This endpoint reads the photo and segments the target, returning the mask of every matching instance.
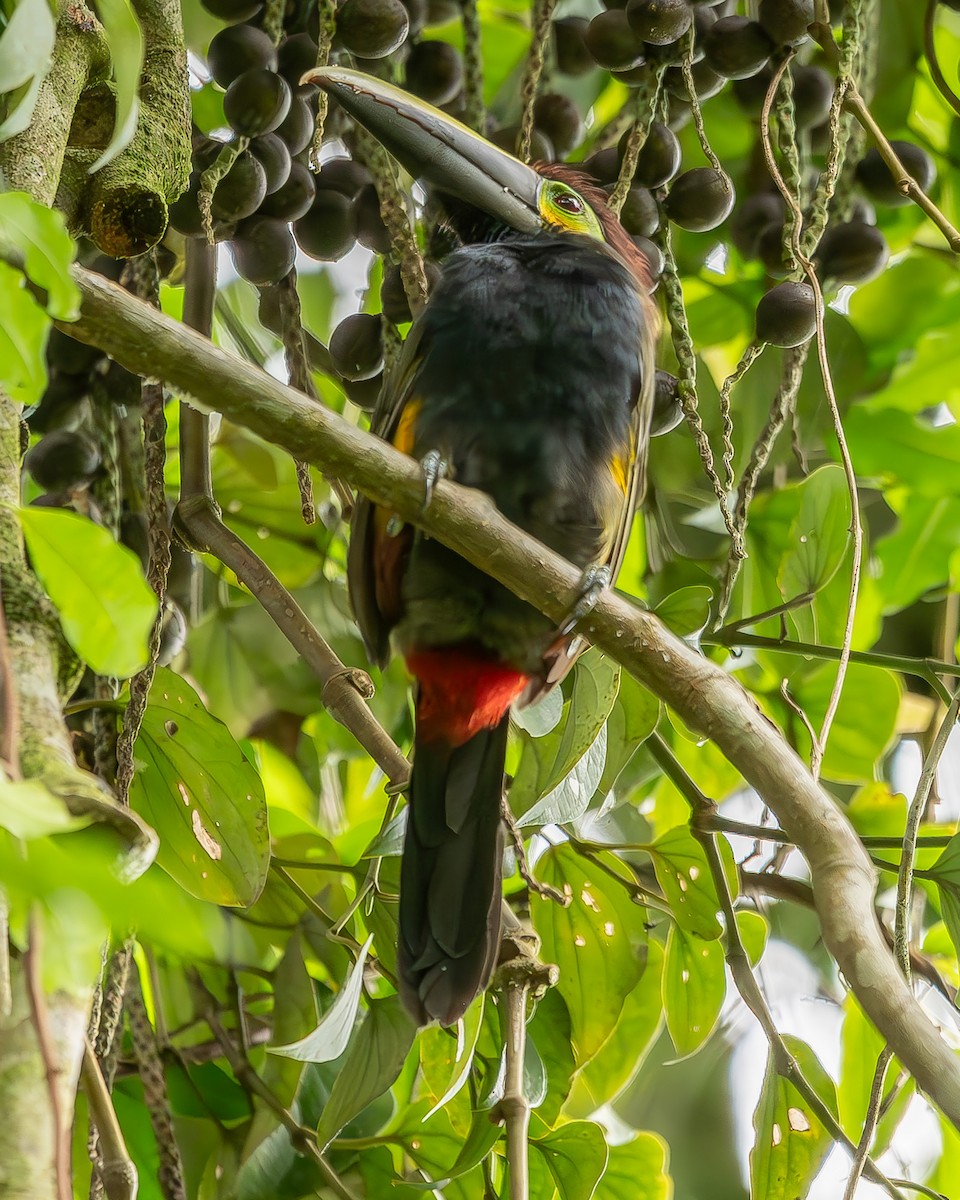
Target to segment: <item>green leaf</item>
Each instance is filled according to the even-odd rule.
[[[898,513],[898,524],[894,532],[875,542],[874,551],[880,567],[878,585],[886,613],[896,612],[908,607],[929,590],[946,583],[950,575],[950,559],[960,541],[960,496],[928,497],[910,493]]]
[[[676,826],[657,839],[648,849],[652,857],[657,878],[678,924],[686,931],[707,940],[719,938],[722,930],[717,914],[720,906],[710,869],[702,848],[686,826]],[[722,838],[717,844],[723,845]],[[734,875],[734,893],[736,888]]]
[[[809,1108],[792,1083],[778,1074],[771,1055],[768,1062],[760,1098],[754,1116],[755,1144],[750,1156],[751,1197],[755,1200],[799,1200],[804,1197],[823,1164],[832,1146],[831,1136]],[[810,1048],[796,1038],[785,1037],[785,1042],[797,1061],[804,1076],[832,1110],[836,1112],[836,1097],[834,1084]]]
[[[0,96],[30,85],[8,111],[0,129],[0,142],[24,131],[30,124],[41,85],[51,66],[56,34],[54,17],[47,0],[20,0],[13,9],[0,41]]]
[[[24,287],[24,277],[19,271],[0,261],[0,295],[3,305],[3,320],[0,324],[0,384],[17,404],[30,405],[38,401],[46,385],[47,375],[45,357],[45,349],[50,320]]]
[[[662,987],[662,992],[667,1028],[678,1055],[685,1058],[701,1047],[713,1030],[719,1017],[726,991],[725,963],[722,945],[717,941],[707,941],[688,934],[678,926],[672,926],[668,935]]]
[[[79,314],[80,293],[71,273],[71,266],[75,258],[76,246],[69,234],[62,213],[36,203],[28,194],[21,192],[0,193],[0,245],[13,247],[23,255],[25,275],[47,294],[46,310],[54,319],[74,321]]]
[[[93,818],[75,817],[70,813],[63,800],[56,796],[40,780],[13,781],[0,779],[0,828],[6,829],[16,838],[29,839],[67,832],[88,826]]]
[[[573,1047],[571,1043],[571,1022],[565,1001],[557,989],[552,988],[539,1000],[534,1014],[527,1026],[527,1042],[534,1046],[546,1069],[546,1090],[540,1103],[536,1108],[537,1116],[547,1125],[552,1127],[556,1124],[563,1106],[570,1092],[576,1066]]]
[[[630,1142],[610,1147],[606,1169],[594,1195],[596,1200],[673,1200],[673,1183],[668,1173],[669,1148],[665,1140],[656,1133],[641,1132]]]
[[[345,1125],[373,1100],[387,1090],[397,1078],[416,1036],[416,1028],[403,1008],[398,995],[381,1000],[370,1000],[366,1018],[353,1031],[343,1059],[343,1064],[331,1090],[329,1099],[320,1117],[317,1129],[319,1147],[324,1150]]]
[[[828,465],[817,470],[796,486],[801,498],[800,508],[792,524],[789,539],[790,549],[780,565],[777,581],[784,599],[818,591],[831,579],[843,560],[850,536],[851,511],[849,494],[843,471],[839,466]]]
[[[861,477],[874,479],[884,490],[894,487],[905,486],[918,494],[934,498],[960,493],[960,425],[933,426],[928,420],[893,409],[866,411],[854,405],[845,419],[845,430],[851,454]]]
[[[560,970],[558,989],[568,1008],[577,1063],[583,1065],[598,1051],[614,1029],[625,1000],[638,982],[644,969],[647,939],[643,910],[631,902],[625,890],[599,867],[581,858],[568,844],[552,848],[537,864],[542,878],[571,899],[568,908],[544,897],[531,897],[531,919],[542,941],[543,960],[556,963]],[[603,861],[617,871],[629,870],[611,856],[603,856]]]
[[[260,777],[223,724],[207,712],[194,690],[171,670],[158,668],[134,751],[138,767],[131,790],[131,806],[155,827],[161,840],[157,861],[190,895],[222,905],[250,906],[260,895],[267,877],[269,854],[266,805]]]
[[[837,1090],[838,1112],[841,1127],[854,1142],[859,1141],[869,1104],[877,1061],[886,1044],[864,1013],[853,994],[849,992],[844,1001],[844,1018],[841,1036],[841,1065]],[[883,1091],[882,1115],[870,1153],[876,1158],[882,1153],[914,1094],[913,1086],[896,1087],[901,1070],[899,1062],[895,1059],[888,1064]]]
[[[701,633],[708,621],[713,592],[709,587],[698,585],[682,587],[663,599],[654,610],[659,618],[675,633],[682,638]]]
[[[602,776],[597,791],[600,796],[606,796],[612,789],[622,771],[639,747],[650,735],[656,727],[660,717],[660,701],[656,696],[625,671],[621,676],[617,698],[608,716],[606,726],[606,757]]]
[[[517,709],[511,713],[511,720],[516,726],[536,738],[544,736],[552,731],[559,723],[563,714],[563,694],[561,689],[558,687],[547,693],[544,698],[524,708]]]
[[[647,963],[640,981],[626,999],[614,1031],[595,1056],[577,1074],[566,1110],[570,1116],[588,1116],[602,1106],[615,1100],[636,1075],[654,1044],[662,1026],[664,1011],[661,990],[665,955],[661,944],[652,938],[648,945]]]
[[[468,1009],[455,1034],[435,1026],[425,1029],[420,1037],[420,1055],[424,1079],[436,1101],[435,1105],[427,1114],[427,1118],[446,1105],[457,1095],[467,1082],[482,1024],[484,1008],[484,994],[480,994]]]
[[[608,1149],[601,1127],[592,1121],[575,1121],[563,1125],[543,1138],[532,1140],[529,1145],[542,1155],[553,1177],[562,1200],[590,1200],[602,1176],[607,1163]]]
[[[533,737],[521,730],[519,735],[523,749],[510,791],[510,804],[522,825],[569,821],[585,812],[602,774],[606,743],[596,745],[605,721],[616,699],[620,677],[620,667],[594,649],[580,657],[575,667],[570,699],[564,705],[564,716],[559,726],[543,737]],[[593,752],[578,774],[570,774],[591,748]]]
[[[363,945],[356,961],[337,994],[333,1003],[314,1030],[303,1038],[293,1043],[269,1048],[272,1053],[300,1061],[318,1063],[329,1062],[339,1057],[345,1049],[357,1019],[363,982],[363,968],[373,938],[371,934]]]
[[[822,773],[827,779],[861,784],[874,778],[876,765],[886,753],[895,736],[902,691],[901,681],[892,671],[860,663],[851,663],[848,667],[840,700],[825,752]],[[837,673],[836,664],[829,663],[799,678],[792,690],[793,698],[806,714],[816,731],[820,729]],[[809,738],[804,728],[798,728],[796,734],[800,756],[809,752]],[[864,713],[869,713],[869,721],[864,720]]]
[[[146,582],[139,559],[131,550],[118,544],[106,529],[75,513],[46,507],[21,508],[20,521],[33,567],[59,613],[65,636],[78,655],[98,674],[126,678],[141,670],[148,660],[148,641],[158,610],[157,597]]]
[[[107,147],[90,169],[91,173],[96,172],[113,160],[132,140],[136,131],[139,114],[139,92],[141,71],[143,63],[143,36],[129,0],[98,0],[98,12],[102,21],[111,56],[115,86],[116,112],[113,134]]]
[[[762,957],[769,933],[769,925],[767,919],[760,913],[750,910],[741,910],[736,912],[736,920],[741,940],[751,966],[755,967]]]

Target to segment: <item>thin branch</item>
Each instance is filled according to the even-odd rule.
[[[857,1144],[849,1177],[845,1188],[843,1200],[854,1200],[859,1183],[876,1130],[883,1098],[884,1086],[887,1070],[893,1055],[889,1046],[885,1046],[879,1054],[872,1082],[868,1105],[860,1138]]]
[[[778,1030],[749,962],[739,931],[732,897],[715,837],[701,822],[716,811],[716,804],[703,793],[683,768],[665,741],[655,732],[647,743],[653,758],[691,806],[690,831],[703,848],[719,898],[724,921],[726,959],[739,994],[760,1025],[767,1039],[778,1073],[791,1082],[834,1141],[853,1151],[853,1145],[834,1115],[805,1077]],[[864,1157],[864,1175],[884,1189],[888,1195],[903,1200],[902,1195],[869,1157]]]
[[[960,115],[960,100],[947,81],[942,72],[937,55],[935,41],[935,28],[936,14],[941,0],[928,0],[924,23],[924,45],[925,55],[933,82],[944,98],[956,114]]]
[[[673,707],[689,727],[712,739],[766,803],[806,857],[814,882],[824,941],[875,1026],[893,1046],[898,1058],[942,1109],[960,1126],[960,1065],[910,991],[885,945],[873,909],[875,872],[848,821],[736,679],[670,633],[653,614],[637,609],[615,591],[606,591],[583,624],[583,634]],[[413,460],[204,339],[82,268],[73,269],[81,294],[81,318],[64,330],[109,352],[128,369],[162,378],[203,404],[352,485],[482,569],[554,620],[563,621],[580,589],[582,572],[501,516],[483,493],[441,479],[426,510],[423,506],[422,470]]]
[[[72,1200],[69,1129],[66,1124],[59,1083],[60,1072],[41,975],[42,963],[42,924],[37,908],[33,907],[30,913],[28,927],[28,944],[24,954],[24,975],[32,1022],[44,1068],[49,1101],[49,1114],[53,1127],[53,1169],[58,1200]]]
[[[557,0],[533,0],[532,23],[532,39],[525,65],[520,88],[521,108],[521,118],[517,141],[516,156],[524,162],[529,162],[534,121],[534,109],[539,82],[543,69],[545,48],[550,29],[550,19]]]
[[[764,100],[760,125],[761,138],[766,166],[794,219],[792,230],[792,249],[796,260],[801,266],[814,293],[816,309],[816,335],[818,355],[825,394],[832,417],[851,506],[851,533],[853,549],[850,584],[845,625],[836,678],[818,736],[813,741],[810,767],[814,779],[818,779],[830,730],[838,708],[850,656],[860,583],[863,553],[863,539],[857,481],[834,388],[826,343],[824,319],[824,298],[813,264],[801,250],[800,239],[803,217],[798,200],[786,183],[776,161],[770,141],[770,114],[780,83],[792,56],[786,55],[772,78]]]
[[[960,689],[944,715],[934,742],[924,762],[917,789],[908,811],[906,826],[902,843],[903,849],[898,874],[895,927],[895,952],[898,963],[906,979],[910,979],[910,911],[916,846],[919,827],[940,760],[960,714]]]
[[[97,1131],[102,1162],[96,1166],[108,1200],[136,1200],[138,1185],[137,1169],[129,1154],[96,1054],[88,1039],[86,1038],[81,1071],[81,1080],[93,1122]]]

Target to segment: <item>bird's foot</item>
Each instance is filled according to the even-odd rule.
[[[565,636],[572,632],[578,623],[592,611],[600,597],[611,581],[610,568],[606,565],[591,565],[584,570],[579,581],[576,600],[567,617],[560,627],[560,636]]]
[[[449,471],[449,463],[438,450],[429,450],[420,461],[421,468],[424,480],[424,494],[421,511],[426,511],[431,502],[435,486],[439,479],[448,477]]]

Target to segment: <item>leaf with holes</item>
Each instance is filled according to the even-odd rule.
[[[832,1138],[791,1082],[777,1073],[772,1054],[768,1061],[760,1098],[754,1115],[755,1143],[750,1155],[751,1196],[768,1200],[791,1200],[805,1196],[831,1149]],[[783,1040],[797,1061],[804,1076],[832,1112],[837,1113],[836,1090],[832,1081],[809,1046],[795,1038],[787,1036]]]
[[[630,869],[611,855],[602,855],[601,866],[585,860],[568,845],[553,847],[537,864],[542,879],[570,898],[566,909],[548,897],[531,897],[531,919],[542,941],[542,959],[557,964],[561,973],[557,987],[566,1004],[571,1018],[572,1039],[578,1066],[589,1061],[613,1032],[625,1000],[641,978],[646,958],[647,934],[643,909],[632,903],[625,889],[604,871],[604,866],[628,876]]]
[[[225,726],[206,710],[193,688],[173,672],[160,667],[156,674],[134,751],[137,769],[131,791],[131,806],[152,825],[160,836],[159,865],[194,897],[222,905],[246,907],[254,903],[263,888],[269,866],[269,840],[266,803],[261,779]]]
[[[653,859],[656,875],[678,925],[688,932],[709,940],[720,938],[721,927],[717,914],[720,906],[710,869],[702,848],[686,826],[676,826],[665,833],[647,848]],[[728,885],[734,896],[737,889],[736,869],[726,840],[718,837],[717,842],[727,873]]]
[[[684,1058],[698,1050],[710,1035],[719,1017],[726,991],[724,951],[719,941],[708,941],[688,934],[678,926],[672,926],[668,936],[662,986],[662,994],[667,1028],[678,1055]]]

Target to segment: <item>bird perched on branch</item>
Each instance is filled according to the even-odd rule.
[[[324,88],[414,175],[434,185],[462,246],[447,256],[429,301],[414,323],[373,417],[373,430],[424,463],[429,486],[438,471],[489,494],[505,516],[580,567],[612,580],[619,568],[643,487],[653,394],[656,311],[651,299],[647,263],[606,203],[606,195],[585,176],[563,165],[527,166],[444,114],[379,80],[342,68],[322,68],[303,78]],[[416,680],[416,734],[401,878],[398,961],[404,1000],[417,1021],[453,1024],[490,980],[500,941],[502,830],[501,809],[510,707],[535,701],[557,684],[576,659],[576,638],[444,546],[360,497],[352,523],[348,570],[351,601],[371,658],[382,666],[389,657],[391,636]]]

